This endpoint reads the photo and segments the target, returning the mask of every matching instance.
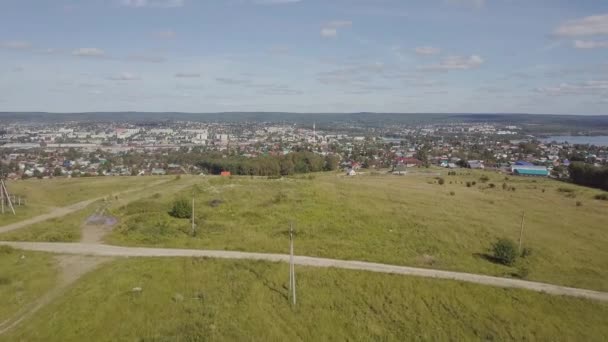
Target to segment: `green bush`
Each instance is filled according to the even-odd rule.
[[[466,187],[471,187],[472,183],[471,185],[471,182],[466,182]]]
[[[593,197],[597,200],[608,200],[608,194],[597,194]]]
[[[482,175],[479,179],[480,181],[484,183],[488,181],[489,181],[489,177],[486,175]]]
[[[517,258],[517,247],[515,243],[511,240],[506,238],[500,238],[497,242],[493,244],[493,257],[499,262],[505,265],[513,265]]]
[[[438,180],[438,184],[441,185],[442,185],[446,182],[445,181],[443,178],[439,178]]]
[[[176,200],[173,204],[172,210],[170,211],[170,215],[177,218],[191,218],[192,214],[192,209],[190,201],[189,201],[185,199],[178,199],[180,200]]]

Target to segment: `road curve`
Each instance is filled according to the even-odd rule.
[[[134,192],[142,190],[169,182],[169,180],[163,180],[161,181],[154,182],[141,188],[131,189],[120,192],[109,194],[95,198],[79,202],[63,207],[57,207],[47,213],[43,214],[27,219],[3,226],[0,226],[0,233],[3,233],[23,228],[37,223],[64,216],[81,210],[87,207],[91,204],[112,195],[117,195],[122,196],[132,192]]]
[[[524,289],[556,295],[579,297],[602,301],[608,301],[608,293],[604,292],[562,286],[544,283],[458,272],[410,267],[358,261],[341,260],[303,256],[295,256],[295,263],[299,265],[318,267],[336,268],[406,275],[442,279],[447,279],[506,288],[515,288]],[[126,257],[204,257],[226,259],[260,260],[275,262],[289,262],[289,255],[283,254],[256,253],[233,251],[211,250],[176,249],[136,247],[125,247],[100,244],[74,243],[20,242],[6,242],[0,241],[0,245],[7,245],[19,249],[64,254],[71,254],[105,256]]]

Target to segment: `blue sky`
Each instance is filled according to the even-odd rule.
[[[598,0],[165,0],[1,0],[0,6],[0,111],[174,111],[197,112],[234,111],[354,112],[506,112],[588,114],[608,114],[608,1]]]

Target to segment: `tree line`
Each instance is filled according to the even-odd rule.
[[[293,152],[280,156],[262,156],[250,158],[239,156],[230,156],[210,155],[201,157],[196,165],[210,174],[219,174],[223,171],[228,171],[235,175],[274,176],[284,176],[299,173],[304,173],[324,171],[332,171],[338,169],[339,157],[335,155],[322,156],[308,151],[302,151],[300,152]]]
[[[598,167],[588,164],[580,162],[574,162],[570,164],[569,169],[570,178],[573,183],[586,186],[602,189],[608,191],[608,167]]]

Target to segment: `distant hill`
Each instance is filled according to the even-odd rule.
[[[498,123],[522,125],[531,131],[551,131],[549,132],[581,130],[608,131],[608,115],[585,116],[581,115],[527,114],[492,113],[482,114],[459,113],[309,113],[275,112],[227,112],[205,113],[161,112],[92,112],[70,113],[24,112],[0,112],[0,121],[16,121],[25,122],[29,121],[44,122],[88,121],[93,122],[125,122],[148,123],[168,121],[228,122],[270,122],[303,123],[310,124],[314,121],[319,125],[341,123],[355,123],[362,126],[381,127],[390,124],[419,124],[445,122],[475,122]]]

